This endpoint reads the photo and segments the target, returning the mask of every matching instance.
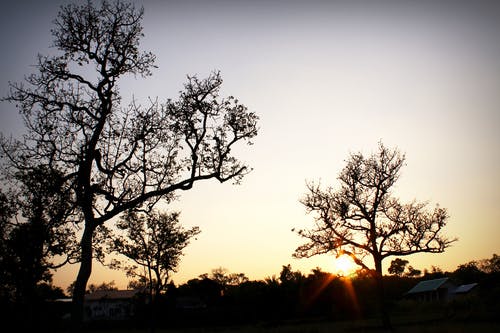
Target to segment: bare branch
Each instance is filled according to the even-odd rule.
[[[403,256],[422,252],[433,253],[441,253],[456,240],[443,237],[442,231],[449,217],[446,210],[437,206],[432,213],[426,210],[427,203],[414,202],[404,205],[390,196],[390,190],[398,179],[400,170],[406,157],[396,149],[390,150],[380,143],[378,152],[366,158],[360,153],[352,154],[338,177],[341,186],[337,191],[332,188],[322,189],[319,184],[307,183],[308,194],[300,201],[306,208],[307,212],[315,214],[315,228],[311,230],[299,230],[299,235],[307,239],[308,243],[298,247],[294,255],[297,258],[332,252],[336,254],[346,253],[353,257],[354,261],[365,269],[367,265],[356,259],[357,254],[373,256],[377,271],[381,272],[381,263],[384,258],[391,256]]]

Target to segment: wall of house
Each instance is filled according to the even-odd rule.
[[[119,300],[101,300],[97,301],[93,301],[89,302],[85,305],[85,314],[87,320],[118,320],[129,319],[133,313],[131,304],[127,301]]]

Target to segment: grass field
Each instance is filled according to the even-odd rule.
[[[477,332],[496,333],[500,332],[500,322],[487,322],[457,321],[447,320],[399,317],[393,318],[393,330],[388,330],[380,327],[380,322],[375,319],[352,321],[322,321],[296,322],[266,323],[244,326],[212,327],[208,328],[200,327],[196,328],[158,329],[154,331],[157,333],[227,333],[231,332],[240,333],[324,333],[337,332],[341,333],[345,332],[358,333],[407,332],[412,333],[454,333]],[[91,331],[95,333],[113,332],[118,333],[145,333],[150,330],[125,330],[121,329],[111,330],[110,329]]]
[[[271,322],[262,322],[251,325],[230,326],[192,327],[187,323],[186,328],[156,329],[154,333],[228,333],[232,332],[239,333],[328,333],[332,332],[365,333],[405,332],[412,333],[474,333],[478,332],[493,333],[500,333],[500,306],[496,303],[488,304],[478,297],[473,297],[450,303],[423,303],[411,301],[402,301],[393,306],[391,312],[392,330],[383,329],[379,318],[375,317],[356,320],[335,320],[319,319],[287,320]],[[146,333],[151,331],[146,329],[140,330],[111,328],[90,330],[91,333],[102,333],[106,332],[123,333]]]

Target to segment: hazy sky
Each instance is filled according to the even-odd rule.
[[[445,233],[460,238],[448,251],[437,255],[416,255],[409,258],[411,266],[422,269],[435,265],[453,271],[459,264],[500,253],[500,8],[497,1],[201,1],[135,1],[145,8],[143,49],[156,53],[158,69],[147,80],[130,78],[121,81],[121,91],[125,101],[134,97],[145,102],[148,96],[164,99],[177,96],[187,74],[207,75],[214,70],[220,70],[224,79],[223,92],[237,98],[260,116],[260,131],[253,147],[243,147],[240,156],[255,169],[239,186],[209,182],[197,185],[169,208],[182,210],[181,219],[186,227],[198,225],[203,233],[187,249],[174,281],[179,283],[221,266],[233,272],[243,272],[253,280],[279,273],[282,265],[290,264],[305,273],[318,266],[327,271],[334,271],[333,258],[329,256],[297,260],[290,256],[303,241],[290,229],[311,226],[313,217],[307,215],[299,200],[305,192],[305,181],[321,179],[322,183],[335,185],[337,176],[350,152],[373,153],[379,140],[392,147],[397,146],[407,155],[407,164],[394,193],[406,202],[415,199],[447,207],[451,217]],[[0,94],[4,96],[8,91],[7,81],[19,81],[33,69],[36,53],[50,53],[52,21],[63,1],[21,1],[3,1],[1,12]],[[0,130],[4,133],[17,133],[22,127],[12,106],[3,102],[0,106]],[[115,281],[120,288],[126,285],[124,273],[107,271],[95,264],[91,282]],[[54,282],[64,288],[77,276],[76,266],[58,271]]]

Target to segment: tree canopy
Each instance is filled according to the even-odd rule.
[[[399,258],[395,258],[397,259],[392,260],[390,265],[388,269],[388,271],[391,275],[392,274],[399,276],[402,276],[406,268],[410,261]]]
[[[42,282],[51,282],[52,274],[51,270],[58,268],[69,262],[77,260],[77,248],[75,230],[67,221],[72,212],[67,201],[68,193],[63,190],[61,185],[64,181],[61,174],[41,165],[31,169],[19,170],[12,175],[12,181],[18,186],[12,188],[5,193],[1,192],[0,215],[1,232],[0,245],[1,249],[0,260],[3,268],[0,279],[4,286],[10,286],[10,291],[16,300],[24,302],[33,302],[37,285]]]
[[[170,274],[176,271],[185,248],[193,237],[200,233],[199,228],[195,227],[186,230],[180,225],[178,212],[164,213],[153,211],[148,214],[140,213],[131,211],[117,223],[117,227],[126,233],[116,237],[111,241],[111,250],[123,255],[137,264],[130,266],[119,265],[127,271],[127,275],[142,281],[147,281],[150,292],[156,295],[165,290],[169,282]]]
[[[398,149],[390,149],[379,143],[378,152],[366,157],[361,153],[351,154],[338,178],[340,184],[338,188],[328,187],[324,189],[317,183],[308,183],[308,192],[301,200],[308,213],[314,214],[315,225],[313,229],[298,230],[298,234],[308,241],[296,249],[294,256],[300,258],[327,253],[333,253],[338,256],[348,255],[360,266],[365,269],[371,269],[365,258],[373,259],[375,273],[379,278],[380,297],[383,301],[382,270],[382,260],[391,256],[405,256],[417,253],[441,253],[455,241],[442,234],[449,217],[447,210],[436,205],[435,209],[427,210],[427,203],[416,202],[403,203],[392,194],[392,188],[399,178],[401,169],[404,165],[405,157]],[[389,325],[388,318],[384,318],[384,324]]]
[[[299,235],[307,239],[307,243],[297,248],[294,256],[299,258],[332,252],[338,255],[347,254],[358,264],[364,268],[371,268],[362,260],[368,256],[373,258],[377,271],[382,260],[391,256],[403,256],[422,252],[437,253],[443,252],[454,240],[447,237],[442,233],[449,217],[446,209],[438,206],[431,210],[427,210],[427,203],[416,202],[402,203],[392,195],[391,190],[398,179],[406,157],[396,149],[391,150],[380,143],[378,152],[368,157],[360,153],[352,154],[338,177],[340,184],[339,188],[328,187],[324,189],[318,183],[308,183],[308,193],[300,200],[308,212],[315,215],[315,228],[308,230],[298,230]]]
[[[233,155],[234,147],[241,142],[251,143],[251,139],[257,135],[257,115],[250,111],[234,97],[220,97],[222,78],[220,72],[214,72],[205,79],[189,76],[177,99],[168,99],[162,102],[152,97],[146,107],[134,101],[124,106],[118,88],[119,80],[128,75],[149,77],[155,67],[155,56],[150,52],[141,51],[139,45],[143,36],[142,21],[145,10],[136,8],[134,4],[120,1],[94,3],[89,1],[83,4],[71,4],[62,6],[54,22],[54,55],[38,55],[35,73],[27,77],[24,83],[10,83],[10,94],[4,99],[16,104],[26,126],[27,134],[21,139],[1,138],[2,155],[12,168],[25,169],[39,165],[60,172],[69,196],[68,203],[79,212],[84,223],[83,234],[81,240],[80,267],[73,296],[73,316],[78,323],[82,321],[84,289],[92,271],[93,241],[98,227],[128,210],[138,208],[149,210],[160,200],[171,201],[178,197],[177,192],[191,189],[195,182],[211,179],[239,182],[251,169]]]

